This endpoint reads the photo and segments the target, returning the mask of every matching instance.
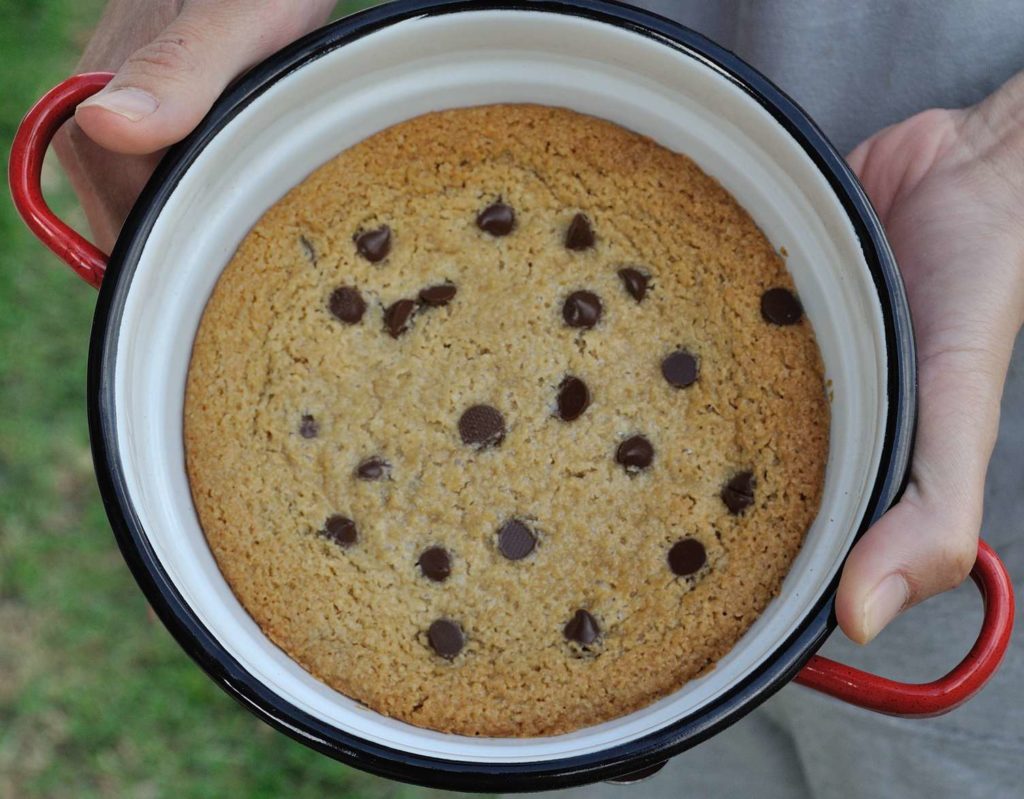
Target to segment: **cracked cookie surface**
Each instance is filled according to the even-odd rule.
[[[269,210],[243,240],[208,302],[194,345],[185,403],[186,459],[195,505],[212,553],[240,602],[272,640],[318,679],[379,712],[425,727],[473,735],[518,736],[560,733],[614,718],[671,693],[724,655],[776,594],[820,503],[830,424],[820,356],[782,260],[741,206],[690,160],[611,123],[558,108],[506,104],[428,114],[378,133],[322,166]]]

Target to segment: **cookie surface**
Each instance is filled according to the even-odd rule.
[[[195,506],[213,554],[239,600],[274,642],[319,679],[377,711],[417,725],[463,734],[509,736],[556,734],[621,716],[676,690],[727,652],[775,595],[819,507],[830,422],[820,355],[781,258],[737,202],[687,158],[612,124],[562,109],[507,104],[428,114],[379,133],[321,167],[268,211],[245,238],[212,293],[194,344],[185,403],[185,451]]]

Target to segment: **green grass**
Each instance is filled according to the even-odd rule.
[[[24,229],[5,190],[0,199],[0,528],[0,797],[76,797],[396,797],[428,796],[428,792],[369,777],[312,752],[262,724],[213,685],[151,616],[116,548],[95,487],[86,428],[85,397],[86,352],[95,293],[46,250]],[[44,91],[70,73],[103,5],[97,0],[0,0],[0,50],[5,56],[0,85],[0,136],[5,164],[14,130],[23,113]],[[62,217],[84,230],[83,217],[55,162],[48,161],[43,178],[49,199]],[[341,3],[343,12],[367,3]]]

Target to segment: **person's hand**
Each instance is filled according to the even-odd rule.
[[[66,125],[53,144],[83,206],[98,247],[109,252],[129,211],[166,147],[183,138],[196,126],[225,87],[247,68],[326,21],[336,2],[328,0],[111,0],[78,66],[78,71],[116,71],[116,76],[107,88],[78,106],[74,124]]]
[[[976,556],[986,471],[997,434],[1001,394],[1015,337],[1024,321],[1024,73],[977,106],[966,110],[929,110],[877,134],[857,147],[848,158],[879,213],[905,281],[914,323],[919,361],[919,419],[909,485],[903,497],[853,548],[842,575],[835,608],[840,626],[850,639],[866,644],[904,608],[957,585],[968,575]]]

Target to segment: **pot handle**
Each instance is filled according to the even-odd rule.
[[[942,678],[926,684],[911,684],[890,680],[816,655],[811,658],[795,678],[795,682],[857,706],[894,716],[923,718],[935,716],[951,711],[975,695],[994,674],[1008,647],[1014,619],[1014,600],[1012,583],[1004,565],[991,547],[979,540],[978,556],[971,573],[984,601],[984,617],[980,633],[972,649],[956,667]]]
[[[41,172],[44,156],[53,137],[64,123],[72,118],[78,104],[104,87],[113,78],[113,73],[95,72],[75,75],[63,81],[41,98],[26,115],[19,126],[12,143],[9,165],[9,182],[15,206],[26,224],[41,241],[94,288],[99,288],[107,263],[107,255],[58,218],[46,203],[41,190]]]

